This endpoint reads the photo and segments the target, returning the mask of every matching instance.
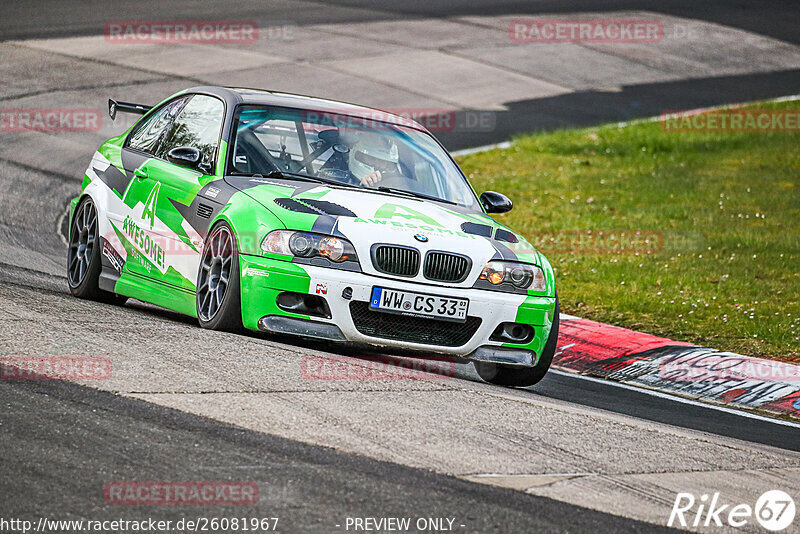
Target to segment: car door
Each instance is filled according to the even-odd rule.
[[[206,229],[192,227],[187,218],[190,214],[190,207],[201,188],[215,178],[214,174],[225,110],[223,101],[210,95],[195,94],[191,96],[172,122],[155,150],[155,158],[146,163],[145,168],[149,180],[156,184],[158,200],[151,192],[152,213],[159,224],[166,226],[167,230],[166,236],[171,239],[164,251],[166,271],[161,271],[161,281],[187,289],[195,290],[202,240]],[[169,162],[170,150],[187,147],[199,149],[202,162],[195,168],[189,168]]]
[[[154,206],[159,202],[160,184],[149,177],[148,166],[155,158],[156,151],[169,130],[170,126],[188,100],[189,96],[182,96],[164,104],[146,116],[140,123],[135,126],[122,148],[121,155],[122,164],[128,179],[128,184],[119,203],[109,206],[109,216],[127,253],[124,271],[152,278],[159,278],[167,271],[165,246],[170,243],[169,228],[163,221],[155,216]]]
[[[128,147],[131,153],[122,159],[126,169],[134,175],[130,189],[136,192],[127,194],[133,213],[128,225],[139,236],[135,243],[141,261],[131,266],[140,274],[171,285],[193,290],[195,286],[202,234],[186,222],[187,211],[198,191],[209,181],[214,179],[210,169],[214,169],[224,116],[224,105],[220,99],[211,96],[195,94],[186,96],[165,114],[162,132],[152,142],[146,134],[139,136],[148,142]],[[170,150],[180,147],[198,148],[203,155],[199,168],[187,168],[167,161]],[[135,143],[138,139],[135,135],[130,139]]]

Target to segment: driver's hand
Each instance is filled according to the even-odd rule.
[[[381,181],[382,177],[380,171],[372,171],[362,177],[360,182],[362,186],[370,186],[370,187],[374,186]]]

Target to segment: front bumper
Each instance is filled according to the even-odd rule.
[[[427,285],[355,272],[299,264],[255,256],[240,255],[242,316],[244,326],[250,329],[322,339],[405,349],[439,355],[448,355],[498,363],[527,366],[535,365],[549,336],[556,300],[552,297],[518,295],[477,289],[456,289],[445,286]],[[380,312],[366,312],[379,314],[383,328],[393,320],[419,326],[420,330],[431,328],[430,342],[421,342],[427,335],[415,335],[416,340],[402,339],[402,334],[389,337],[363,333],[376,331],[363,327],[364,305],[369,303],[373,286],[469,299],[469,324],[475,333],[462,333],[467,324],[447,323],[430,319],[416,322]],[[331,318],[315,317],[287,312],[278,307],[275,299],[283,291],[311,294],[325,299],[331,311]],[[500,322],[516,322],[533,326],[534,336],[530,342],[523,344],[505,343],[489,339]],[[459,340],[448,345],[440,341],[446,338]],[[361,313],[357,314],[351,304],[355,302]],[[461,333],[448,338],[449,331]]]

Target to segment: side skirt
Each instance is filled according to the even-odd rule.
[[[136,274],[126,272],[119,276],[112,290],[118,294],[153,304],[193,317],[197,317],[196,306],[196,296],[195,292],[168,284]]]

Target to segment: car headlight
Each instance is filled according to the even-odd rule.
[[[305,258],[322,257],[337,263],[348,261],[357,261],[355,249],[349,241],[340,237],[287,230],[276,230],[269,233],[263,240],[261,244],[261,250],[268,253]]]
[[[498,261],[490,261],[484,268],[479,279],[486,280],[495,286],[507,282],[520,289],[531,289],[537,291],[545,291],[546,287],[544,273],[540,267],[533,265],[518,263]]]

